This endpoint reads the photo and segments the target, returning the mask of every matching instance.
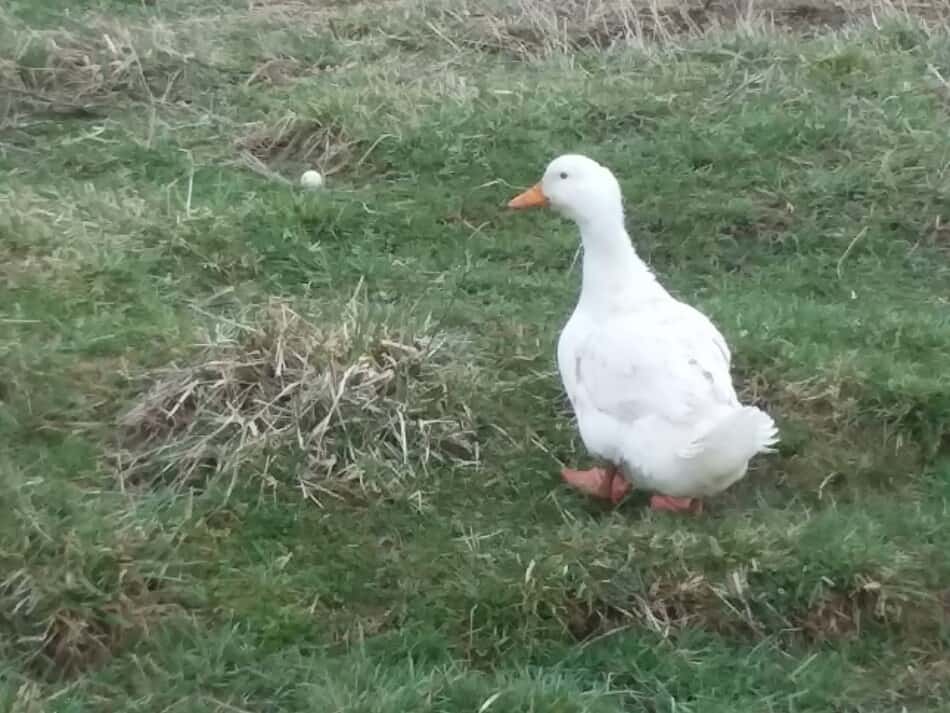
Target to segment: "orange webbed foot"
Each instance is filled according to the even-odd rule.
[[[624,477],[615,470],[600,468],[594,468],[586,470],[562,469],[562,477],[565,482],[581,492],[598,499],[609,500],[616,505],[627,495],[631,487]]]
[[[655,495],[651,497],[650,503],[652,510],[674,512],[688,512],[696,514],[701,514],[703,510],[703,504],[701,500],[694,498],[681,498],[669,496]]]

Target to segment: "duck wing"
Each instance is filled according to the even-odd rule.
[[[673,424],[694,425],[711,411],[739,405],[730,374],[730,352],[723,337],[705,315],[682,303],[674,301],[661,306],[649,305],[627,314],[609,318],[599,327],[591,331],[575,353],[574,377],[593,407],[619,421],[631,423],[647,416],[659,417]]]

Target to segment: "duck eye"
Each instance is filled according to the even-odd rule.
[[[563,179],[567,179],[568,177],[568,173],[566,172],[561,172],[560,174],[560,178]]]

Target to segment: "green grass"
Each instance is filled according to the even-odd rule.
[[[700,38],[654,27],[643,47],[606,47],[602,27],[619,34],[618,15],[570,15],[556,32],[538,3],[470,2],[465,8],[404,0],[380,7],[158,3],[13,4],[0,13],[0,88],[0,155],[0,501],[0,711],[588,711],[856,713],[939,710],[950,704],[949,556],[950,272],[950,138],[947,134],[950,36],[940,25],[899,16],[807,38],[741,24]],[[708,312],[731,342],[744,395],[769,407],[782,429],[783,445],[696,520],[658,516],[637,497],[610,513],[560,486],[559,465],[587,463],[554,371],[554,343],[578,290],[575,228],[548,214],[510,215],[503,204],[565,151],[582,151],[610,166],[622,181],[636,247],[677,295]],[[129,426],[131,407],[177,404],[183,373],[204,381],[172,427],[155,411]],[[309,163],[334,170],[325,191],[309,194],[289,185]],[[266,400],[287,431],[250,413]],[[177,385],[171,400],[155,402],[154,384]],[[420,349],[404,362],[387,338]],[[338,388],[341,395],[325,434],[318,430]],[[229,415],[243,424],[209,435]],[[364,381],[339,385],[351,365]],[[296,375],[304,387],[277,398]],[[302,314],[289,328],[275,314]]]

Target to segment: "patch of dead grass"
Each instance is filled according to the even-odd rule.
[[[241,160],[250,170],[285,183],[290,183],[305,170],[315,168],[325,176],[333,175],[354,164],[357,142],[349,139],[341,127],[335,124],[325,124],[317,120],[302,118],[292,112],[274,122],[253,124],[235,143]]]
[[[326,69],[332,69],[315,66],[310,66],[292,57],[272,57],[258,62],[245,82],[246,85],[284,86],[304,78],[318,75]]]
[[[319,21],[324,22],[334,14],[333,8],[327,3],[319,2],[315,3],[304,0],[249,0],[247,8],[248,14],[256,18],[271,21],[281,21],[299,23],[312,24]],[[351,3],[355,5],[360,3]]]
[[[639,594],[618,597],[568,598],[564,607],[566,628],[579,640],[595,639],[619,628],[633,625],[644,626],[665,636],[689,628],[711,631],[719,635],[760,638],[768,636],[780,636],[789,640],[802,639],[809,643],[861,637],[862,629],[871,624],[899,629],[906,635],[928,636],[935,628],[947,624],[948,611],[940,595],[910,594],[870,577],[856,577],[851,588],[838,588],[823,580],[818,583],[809,602],[783,610],[777,609],[772,594],[757,592],[750,582],[750,572],[739,568],[717,582],[698,572],[681,578],[662,576],[654,580]]]
[[[51,678],[71,677],[104,664],[143,637],[165,616],[179,608],[160,580],[146,573],[135,555],[144,545],[143,535],[123,531],[108,545],[100,543],[88,550],[80,550],[74,532],[63,546],[67,551],[54,558],[13,563],[0,582],[0,628],[8,644],[24,657],[30,670],[40,676]]]
[[[703,575],[697,574],[681,580],[662,578],[653,581],[642,594],[605,599],[598,597],[585,600],[572,597],[567,600],[565,621],[567,628],[575,638],[581,641],[596,638],[615,629],[636,624],[667,635],[674,631],[693,627],[716,631],[721,634],[734,632],[743,623],[730,616],[730,610],[725,608],[716,588]]]
[[[642,47],[652,43],[673,44],[687,38],[732,31],[755,32],[782,30],[808,35],[841,28],[852,21],[878,20],[887,16],[917,17],[937,22],[945,22],[948,13],[939,11],[940,3],[919,3],[920,7],[883,0],[842,0],[838,2],[818,2],[814,0],[569,0],[555,4],[544,0],[470,0],[462,3],[442,4],[432,20],[419,24],[428,29],[441,41],[450,43],[458,49],[469,48],[530,60],[592,48],[603,49],[621,46]]]
[[[892,692],[895,697],[901,700],[926,701],[943,703],[950,694],[950,659],[939,653],[925,656],[917,660],[908,661],[906,666],[896,673],[893,683]]]
[[[151,101],[169,100],[190,59],[190,55],[175,48],[175,39],[169,30],[157,27],[144,29],[112,22],[98,21],[83,30],[23,31],[12,54],[0,59],[0,91],[11,98],[7,116],[40,112],[95,114],[105,110],[120,98]]]
[[[291,472],[303,496],[318,502],[320,494],[338,494],[354,482],[369,492],[382,492],[409,472],[437,463],[468,467],[479,460],[474,417],[463,398],[476,376],[460,343],[425,328],[413,333],[370,323],[355,297],[338,319],[318,323],[304,317],[285,301],[275,300],[240,321],[231,323],[232,336],[212,338],[190,363],[171,366],[150,376],[151,386],[121,419],[117,467],[123,488],[164,482],[178,487],[193,486],[225,473],[233,485],[241,474],[274,485],[282,474]]]
[[[806,379],[772,383],[761,371],[747,370],[739,390],[742,403],[752,403],[771,413],[785,416],[780,427],[784,436],[778,447],[781,459],[762,463],[770,479],[790,481],[800,491],[806,491],[819,500],[834,498],[844,485],[859,483],[862,488],[892,488],[895,474],[919,473],[939,450],[947,430],[936,424],[933,435],[924,432],[926,417],[917,415],[912,404],[874,405],[872,391],[843,364]]]
[[[677,35],[690,34],[698,35],[716,15],[709,10],[708,3],[650,3],[602,0],[591,2],[576,0],[558,4],[546,3],[541,0],[521,0],[513,4],[509,13],[478,13],[474,27],[479,28],[488,40],[486,48],[503,48],[508,52],[525,58],[570,52],[587,48],[607,48],[617,45],[641,44],[656,39],[668,40]]]

